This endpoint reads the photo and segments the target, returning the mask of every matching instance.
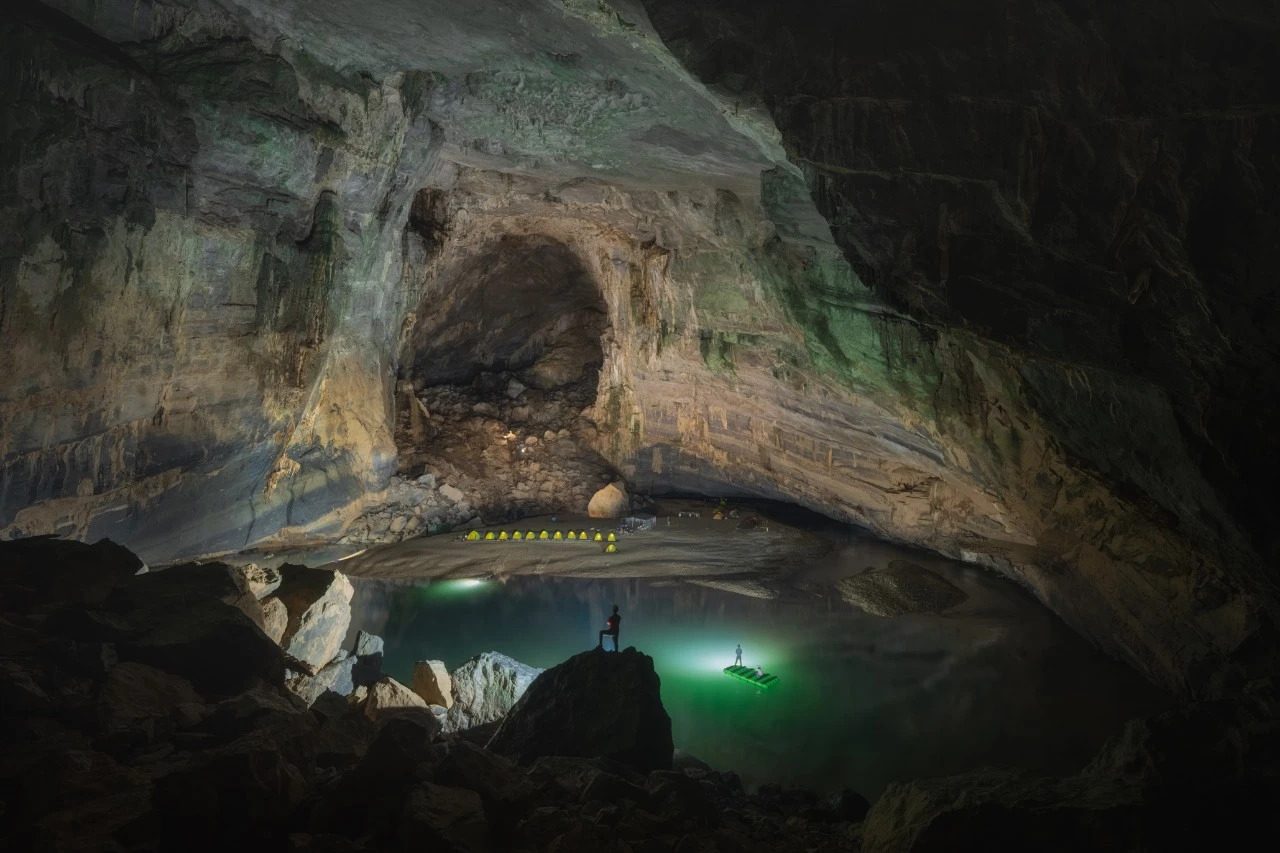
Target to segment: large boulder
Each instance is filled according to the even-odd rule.
[[[278,685],[283,684],[285,666],[281,648],[270,640],[240,605],[246,600],[256,606],[258,602],[237,589],[223,564],[177,566],[164,571],[142,574],[114,592],[109,604],[122,620],[124,634],[117,642],[120,658],[145,663],[185,677],[201,692],[230,696],[263,681]]]
[[[103,727],[110,732],[150,720],[165,718],[177,712],[183,706],[201,707],[204,701],[185,678],[147,665],[133,662],[125,662],[112,667],[107,675],[98,699],[98,714]]]
[[[445,727],[447,731],[456,731],[499,720],[513,707],[543,670],[529,666],[500,653],[491,651],[478,655],[458,667],[451,676],[454,702],[449,708]]]
[[[439,730],[441,725],[424,700],[412,690],[389,676],[385,676],[369,687],[363,704],[364,714],[375,723],[382,723],[392,719],[403,718],[409,719],[433,734]]]
[[[551,755],[607,758],[638,770],[647,771],[671,768],[673,752],[671,721],[661,702],[660,683],[651,658],[630,647],[620,653],[607,653],[597,649],[581,653],[544,672],[512,708],[487,747],[523,762]]]
[[[837,589],[845,601],[873,615],[885,617],[892,617],[916,613],[940,613],[963,603],[968,597],[966,593],[936,573],[910,562],[893,559],[886,568],[869,570],[859,575],[837,581]]]
[[[618,518],[626,514],[630,507],[630,500],[624,484],[619,481],[610,484],[597,491],[591,498],[588,504],[588,515],[592,518]]]
[[[438,660],[417,661],[415,665],[412,681],[412,689],[429,704],[450,708],[454,703],[451,678],[443,662]]]
[[[332,692],[341,696],[350,696],[354,689],[353,671],[358,659],[353,656],[338,657],[325,666],[316,675],[298,674],[286,680],[286,686],[305,701],[310,708],[325,692]]]
[[[354,590],[349,580],[340,572],[287,564],[281,567],[282,583],[277,594],[288,610],[288,621],[282,640],[283,648],[313,675],[336,656],[348,631],[351,617],[350,604]]]

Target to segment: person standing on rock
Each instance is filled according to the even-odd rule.
[[[603,649],[603,640],[605,636],[611,636],[613,639],[614,651],[618,652],[618,640],[620,624],[620,615],[618,606],[614,604],[612,613],[609,617],[606,624],[606,628],[599,632],[597,648]]]
[[[741,646],[739,642],[736,647],[735,652],[735,659],[734,666],[742,666],[742,657],[743,651]]]

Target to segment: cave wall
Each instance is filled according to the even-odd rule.
[[[376,2],[26,3],[5,26],[5,202],[1,251],[0,522],[4,534],[113,535],[150,559],[333,539],[395,491],[394,390],[458,285],[502,241],[551,242],[572,254],[607,306],[595,448],[639,487],[759,495],[797,502],[885,535],[983,565],[1019,580],[1086,636],[1170,688],[1200,691],[1275,604],[1265,527],[1240,507],[1274,458],[1262,440],[1275,400],[1244,377],[1274,375],[1263,329],[1275,314],[1265,261],[1274,250],[1275,122],[1273,78],[1224,73],[1221,93],[1174,88],[1159,116],[1131,114],[1150,92],[1131,87],[1110,26],[1136,38],[1145,19],[1065,5],[1002,4],[967,18],[855,4],[860,14],[759,3],[670,4],[629,2],[540,4]],[[1180,70],[1136,61],[1149,85]],[[1245,49],[1238,67],[1271,67]]]

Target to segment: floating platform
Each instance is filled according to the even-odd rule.
[[[767,673],[757,678],[754,667],[739,666],[735,665],[724,668],[723,672],[733,678],[761,687],[771,687],[779,681],[777,676]]]

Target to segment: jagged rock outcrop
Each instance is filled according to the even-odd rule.
[[[485,652],[465,662],[451,673],[453,704],[449,707],[445,727],[447,731],[457,731],[494,722],[509,712],[543,670],[529,666],[498,652]]]
[[[282,581],[280,573],[277,569],[265,566],[261,567],[253,563],[249,563],[238,566],[234,566],[230,569],[232,577],[242,592],[252,594],[257,600],[261,601],[277,590]]]
[[[575,656],[542,673],[502,722],[487,748],[526,763],[542,756],[603,757],[642,772],[670,769],[674,747],[671,734],[671,721],[661,703],[659,680],[650,657],[630,647],[617,654],[596,649]]]
[[[350,625],[350,604],[354,591],[349,580],[340,572],[285,564],[281,569],[282,587],[277,597],[286,605],[288,621],[281,643],[286,652],[314,675],[337,655]]]

